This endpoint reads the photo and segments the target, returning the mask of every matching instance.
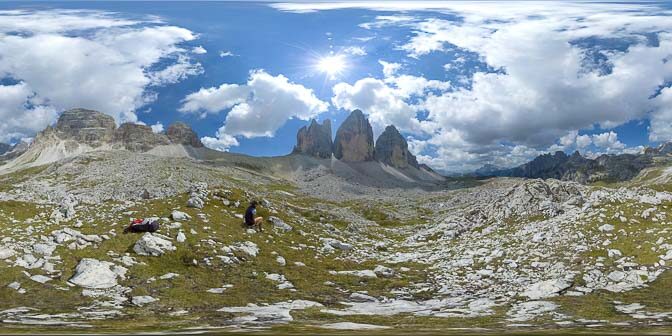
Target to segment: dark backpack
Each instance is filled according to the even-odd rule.
[[[130,228],[130,231],[135,233],[144,232],[156,232],[159,228],[159,223],[157,220],[146,223],[132,225]]]

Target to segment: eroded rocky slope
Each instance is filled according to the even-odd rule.
[[[84,332],[90,330],[109,332],[242,329],[305,332],[390,329],[400,332],[443,332],[456,328],[501,331],[567,332],[586,327],[592,331],[666,331],[672,321],[670,302],[672,248],[670,167],[643,170],[632,182],[599,187],[551,179],[492,178],[488,180],[446,179],[415,163],[402,136],[389,127],[373,149],[367,120],[355,112],[346,126],[348,137],[337,137],[349,154],[329,160],[307,153],[275,158],[254,158],[204,149],[193,132],[181,123],[158,135],[145,126],[126,124],[117,128],[107,119],[89,111],[73,110],[0,171],[0,330],[4,332]],[[248,201],[257,199],[265,230],[261,233],[241,225]],[[123,230],[137,217],[159,222],[157,233],[125,234]],[[303,141],[302,151],[313,148],[312,141]]]
[[[669,211],[672,195],[647,188],[606,189],[553,180],[492,179],[474,187],[430,192],[412,189],[371,188],[350,184],[335,202],[323,196],[306,180],[298,188],[292,182],[233,167],[206,166],[188,158],[174,159],[127,151],[99,151],[42,167],[0,175],[0,260],[0,282],[2,329],[24,331],[38,324],[65,331],[93,326],[111,331],[145,328],[280,328],[311,328],[344,329],[393,328],[413,330],[460,327],[482,327],[501,330],[570,328],[590,326],[604,328],[657,328],[668,324],[670,314],[664,297],[671,280],[667,274],[668,262],[672,257]],[[260,214],[268,219],[263,234],[241,227],[243,210],[250,199],[261,200]],[[131,218],[156,218],[162,224],[156,234],[121,234]],[[333,175],[334,183],[349,184]],[[143,169],[143,164],[162,169]]]

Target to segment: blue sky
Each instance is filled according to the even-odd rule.
[[[468,171],[487,163],[503,166],[517,165],[550,150],[580,151],[586,155],[631,152],[672,138],[672,23],[670,3],[504,2],[321,2],[320,3],[184,2],[0,2],[0,141],[11,141],[30,136],[54,121],[64,108],[91,107],[114,116],[118,122],[143,122],[158,129],[180,119],[192,125],[209,147],[253,155],[283,155],[291,152],[297,130],[311,118],[332,119],[334,131],[352,108],[359,108],[369,115],[377,135],[390,123],[401,129],[419,160],[443,171]]]

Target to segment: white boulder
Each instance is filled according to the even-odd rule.
[[[186,213],[180,211],[174,210],[171,214],[171,216],[172,220],[177,221],[183,221],[191,219],[191,216]]]
[[[274,216],[270,216],[268,219],[273,225],[276,228],[285,231],[290,231],[293,229],[291,225],[286,224],[283,220],[279,218]]]
[[[598,230],[602,232],[609,232],[613,231],[615,227],[613,225],[609,224],[605,224],[599,227],[598,226]]]
[[[168,238],[164,236],[147,232],[135,244],[133,248],[136,253],[140,255],[151,256],[159,256],[169,251],[175,251],[176,248]]]
[[[1,247],[0,248],[0,260],[8,259],[9,258],[15,255],[15,251],[9,248]]]
[[[117,278],[119,275],[112,269],[116,267],[113,263],[89,258],[84,258],[79,263],[75,270],[75,275],[68,281],[72,284],[89,289],[104,289],[111,288],[117,285]]]
[[[567,288],[571,287],[571,283],[563,279],[552,279],[535,283],[529,286],[521,295],[531,299],[536,300],[556,296],[561,292]]]
[[[380,265],[378,265],[373,270],[377,276],[383,277],[387,278],[392,277],[395,275],[395,270],[391,268]]]
[[[136,296],[132,297],[132,304],[136,305],[137,306],[143,306],[157,301],[159,300],[150,296]]]

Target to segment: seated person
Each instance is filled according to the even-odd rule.
[[[257,201],[253,200],[250,204],[246,211],[244,216],[245,224],[250,227],[252,227],[261,232],[263,231],[262,225],[263,219],[262,217],[256,217],[256,213]]]

